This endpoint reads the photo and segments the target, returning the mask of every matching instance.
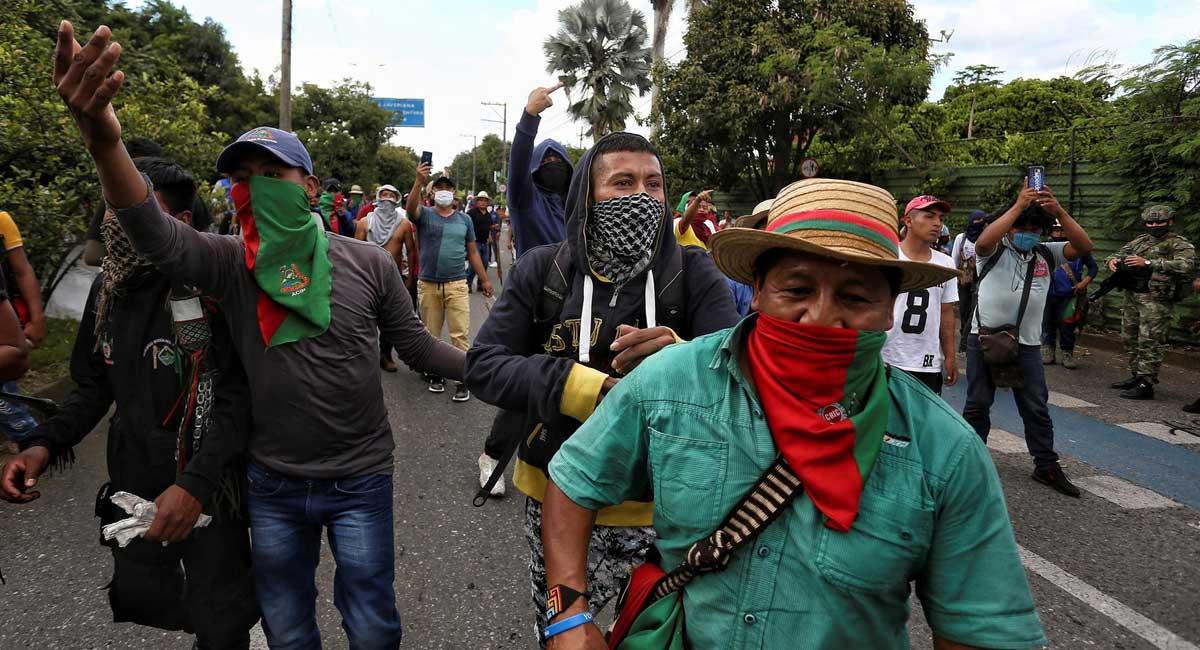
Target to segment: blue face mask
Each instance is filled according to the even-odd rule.
[[[1040,234],[1033,232],[1026,232],[1022,231],[1012,235],[1011,239],[1013,247],[1021,253],[1026,253],[1032,250],[1040,241]]]

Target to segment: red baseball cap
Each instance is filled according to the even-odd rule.
[[[914,209],[926,209],[933,206],[940,206],[944,211],[949,212],[952,210],[951,204],[936,197],[931,195],[921,195],[910,200],[906,206],[904,212],[905,216]]]

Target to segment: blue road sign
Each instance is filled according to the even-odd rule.
[[[392,126],[399,127],[410,127],[423,128],[425,115],[425,100],[421,98],[383,98],[378,97],[374,98],[380,107],[393,113],[393,119]]]

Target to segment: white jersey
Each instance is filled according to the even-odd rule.
[[[902,293],[897,296],[893,310],[894,321],[882,353],[884,361],[897,368],[914,372],[941,372],[943,360],[940,343],[941,307],[945,304],[959,302],[957,278],[951,278],[943,283],[929,288]],[[952,269],[956,268],[950,257],[938,251],[931,251],[932,256],[929,262]],[[901,260],[910,261],[901,249],[898,256]]]

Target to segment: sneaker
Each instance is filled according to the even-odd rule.
[[[1050,486],[1062,494],[1076,498],[1080,498],[1081,494],[1080,490],[1068,480],[1060,465],[1056,464],[1047,468],[1037,469],[1033,472],[1032,478],[1038,482]]]
[[[1055,348],[1047,345],[1043,345],[1041,354],[1042,358],[1042,363],[1045,365],[1053,365],[1055,362]]]
[[[1129,389],[1135,386],[1139,381],[1138,376],[1134,375],[1127,379],[1112,383],[1109,388],[1116,389]]]
[[[491,475],[495,470],[499,462],[484,453],[478,457],[479,477],[479,482],[481,489],[485,486]],[[496,483],[492,488],[490,492],[491,496],[503,496],[506,490],[504,477],[501,475]]]
[[[445,380],[440,377],[430,375],[428,378],[429,383],[428,390],[432,393],[441,393],[445,392]]]
[[[1062,363],[1062,367],[1066,369],[1073,370],[1078,368],[1078,365],[1072,352],[1063,352]]]
[[[1200,398],[1190,404],[1183,406],[1182,409],[1184,412],[1196,414],[1200,414]]]
[[[463,383],[457,383],[455,392],[452,397],[452,401],[457,402],[467,402],[470,398],[470,393]]]
[[[1154,390],[1153,385],[1149,379],[1145,378],[1139,378],[1139,381],[1133,386],[1119,393],[1119,397],[1132,400],[1150,400],[1154,399]]]

